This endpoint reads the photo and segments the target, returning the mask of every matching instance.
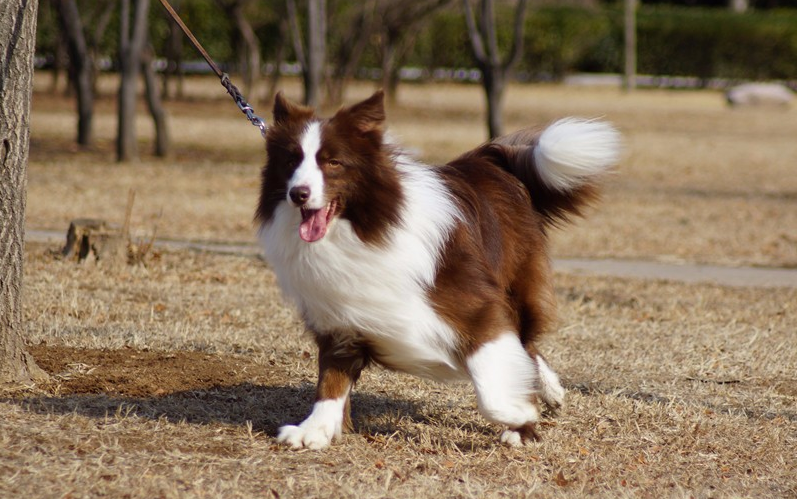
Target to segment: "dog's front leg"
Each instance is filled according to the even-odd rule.
[[[367,351],[363,346],[351,341],[351,334],[315,334],[319,352],[319,376],[315,403],[309,416],[300,425],[288,425],[281,427],[278,436],[278,441],[289,445],[294,448],[323,449],[331,443],[332,439],[341,435],[343,429],[351,430],[351,422],[349,414],[349,395],[363,368],[367,365],[368,359]]]

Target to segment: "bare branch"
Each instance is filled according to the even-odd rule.
[[[527,0],[520,0],[515,14],[515,18],[513,42],[509,56],[503,66],[503,71],[509,71],[519,62],[522,56],[524,48],[524,41],[525,21],[527,6]]]
[[[486,67],[488,63],[488,59],[483,40],[476,23],[475,17],[471,6],[469,0],[463,0],[463,4],[469,36],[474,55],[478,63],[482,68]]]

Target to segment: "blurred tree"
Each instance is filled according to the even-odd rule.
[[[420,0],[409,2],[402,0],[379,0],[379,38],[382,86],[386,93],[387,98],[391,101],[395,101],[399,79],[399,69],[407,54],[411,51],[419,33],[433,14],[441,9],[453,4],[455,0]]]
[[[324,71],[326,63],[326,39],[327,33],[326,0],[307,0],[307,50],[305,50],[305,43],[300,24],[298,11],[295,0],[286,0],[292,40],[295,54],[302,68],[304,87],[304,104],[313,107],[320,105],[320,92],[324,77]]]
[[[93,60],[87,44],[83,26],[76,0],[54,0],[54,4],[58,13],[59,23],[67,43],[69,59],[69,78],[76,92],[78,121],[77,126],[77,143],[81,146],[89,146],[92,141],[92,125],[94,102],[93,70],[94,66]]]
[[[502,135],[502,104],[506,83],[515,67],[520,60],[523,50],[524,29],[527,0],[519,0],[516,9],[514,17],[514,26],[512,46],[507,57],[502,61],[498,45],[497,30],[495,19],[494,0],[477,0],[480,6],[477,19],[469,0],[462,0],[471,44],[476,63],[482,74],[482,83],[485,91],[487,103],[487,122],[490,139]]]
[[[3,0],[0,4],[0,52],[3,56],[0,60],[0,384],[26,384],[38,379],[47,379],[47,374],[38,367],[25,348],[23,336],[21,297],[22,291],[26,175],[29,147],[30,110],[33,76],[33,59],[36,36],[36,18],[38,5],[36,0]]]
[[[332,26],[340,26],[342,30],[329,32],[331,41],[336,40],[335,49],[330,51],[330,63],[332,67],[332,73],[327,87],[329,104],[338,104],[342,101],[345,88],[349,80],[353,78],[358,68],[363,54],[375,31],[376,23],[376,13],[379,0],[366,0],[361,2],[333,2],[331,10],[335,13],[335,22],[331,23]]]
[[[637,4],[638,0],[624,0],[624,69],[623,88],[627,91],[633,91],[636,87],[637,59],[636,26]]]
[[[251,95],[260,74],[261,57],[260,44],[245,9],[252,4],[252,0],[216,0],[217,3],[233,21],[236,28],[237,37],[242,43],[232,45],[239,45],[238,49],[239,69],[243,79],[243,94]]]
[[[167,64],[162,74],[162,94],[163,98],[168,100],[172,95],[170,83],[173,77],[177,79],[176,87],[174,95],[179,99],[184,98],[184,74],[182,66],[183,44],[184,35],[180,27],[172,18],[168,16],[168,32],[164,47],[164,56],[167,60]],[[178,14],[180,14],[181,0],[171,0],[170,4]]]
[[[153,64],[155,54],[153,46],[148,43],[142,52],[141,57],[142,68],[145,84],[145,96],[149,111],[153,119],[155,131],[155,135],[154,154],[159,157],[164,157],[168,155],[169,149],[169,135],[166,120],[166,114],[162,104],[160,92]]]
[[[147,18],[149,6],[149,0],[133,0],[133,11],[131,17],[131,0],[121,0],[121,11],[119,41],[120,83],[118,98],[117,161],[124,162],[137,160],[139,155],[135,130],[136,100],[137,94],[136,90],[141,64],[141,57],[147,37]]]
[[[155,125],[155,155],[160,156],[167,156],[169,143],[165,114],[157,87],[156,77],[152,65],[154,51],[148,42],[148,22],[149,0],[133,0],[133,8],[131,13],[131,0],[121,0],[119,44],[120,76],[120,84],[118,98],[117,161],[123,162],[134,161],[139,157],[135,124],[138,76],[143,72],[146,89],[145,97]]]
[[[280,15],[280,20],[277,24],[278,35],[275,44],[275,52],[272,64],[272,69],[265,95],[263,101],[270,104],[274,100],[282,74],[282,66],[287,55],[289,45],[285,42],[290,38],[290,23],[287,15]]]

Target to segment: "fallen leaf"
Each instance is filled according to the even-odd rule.
[[[558,485],[563,487],[568,485],[573,481],[571,480],[567,480],[564,476],[563,472],[559,471],[557,475],[554,478],[554,482]]]

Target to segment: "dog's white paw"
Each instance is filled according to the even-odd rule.
[[[506,430],[501,434],[500,441],[506,445],[512,447],[518,447],[523,445],[522,437],[518,431],[512,430]]]
[[[295,449],[305,448],[319,450],[328,447],[334,438],[341,435],[344,408],[346,396],[336,399],[325,399],[316,402],[310,415],[299,425],[287,425],[280,428],[277,438],[277,442],[289,445]]]
[[[277,438],[278,442],[288,445],[295,449],[307,448],[314,450],[320,450],[329,446],[334,436],[334,429],[312,426],[307,427],[292,425],[287,425],[280,428],[279,433]]]
[[[534,442],[539,442],[540,438],[536,430],[536,423],[528,423],[518,428],[510,429],[506,430],[501,434],[500,441],[504,444],[511,447],[519,447]]]

